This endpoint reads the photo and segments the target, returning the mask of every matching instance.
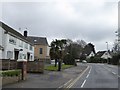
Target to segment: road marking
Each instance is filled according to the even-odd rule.
[[[73,79],[70,79],[68,82],[58,88],[62,88],[71,82]]]
[[[120,78],[119,74],[118,77]]]
[[[89,73],[86,77],[87,79],[89,77]]]
[[[63,85],[65,86],[70,83],[73,79],[71,79],[66,83]]]
[[[89,74],[90,74],[92,67],[92,65],[89,72]]]
[[[105,67],[102,67],[105,69],[109,71],[113,73],[112,74],[119,76],[117,77],[120,77],[117,73],[113,72],[112,72],[112,70],[109,69]]]
[[[112,73],[116,75],[115,71],[114,73],[113,71]]]
[[[86,81],[85,79],[81,86],[82,89],[84,85],[85,85]]]
[[[81,75],[77,77],[71,84],[66,87],[67,88],[71,88],[80,78],[89,68],[89,66],[80,74]]]

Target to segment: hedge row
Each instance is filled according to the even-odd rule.
[[[7,76],[12,76],[10,77],[15,76],[19,76],[21,74],[21,70],[17,69],[18,70],[10,70],[0,71],[0,76],[4,77]]]

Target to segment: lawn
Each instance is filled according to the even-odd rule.
[[[52,71],[57,71],[58,70],[58,66],[56,67],[53,65],[49,66],[45,66],[45,70]],[[65,69],[73,67],[73,65],[62,65],[61,69],[62,67],[62,70]]]

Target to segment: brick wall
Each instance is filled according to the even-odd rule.
[[[27,72],[32,72],[43,73],[44,71],[44,61],[42,60],[40,61],[28,61],[27,64]]]

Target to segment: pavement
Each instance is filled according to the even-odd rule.
[[[60,88],[64,87],[72,82],[81,74],[82,74],[87,67],[87,64],[82,64],[78,63],[78,66],[66,69],[59,72],[60,71],[45,71],[44,74],[37,74],[29,73],[27,79],[28,80],[17,82],[19,83],[9,84],[2,87],[3,88]]]

